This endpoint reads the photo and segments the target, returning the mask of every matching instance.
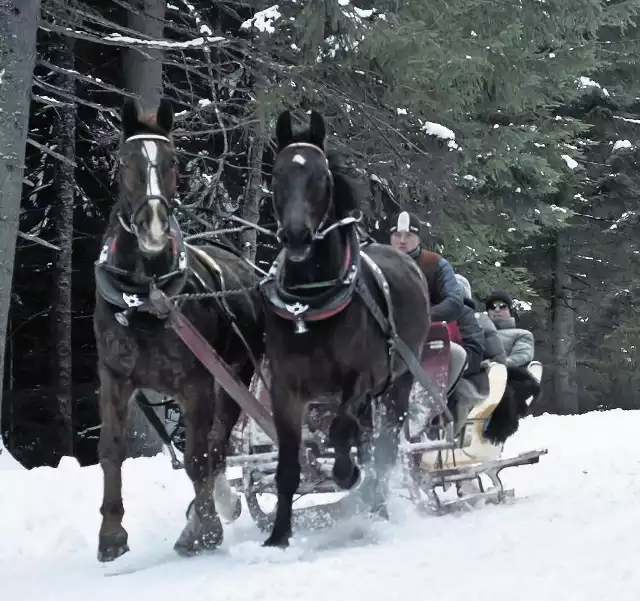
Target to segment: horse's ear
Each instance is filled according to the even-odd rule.
[[[139,109],[138,104],[134,98],[127,97],[123,104],[122,115],[121,115],[124,137],[127,138],[135,134],[137,130],[139,122],[138,118],[139,116]]]
[[[324,146],[326,131],[324,119],[319,113],[313,110],[310,116],[309,141],[324,151]]]
[[[169,134],[173,125],[174,115],[173,109],[170,101],[165,98],[162,98],[159,104],[156,116],[156,121],[159,127],[167,134]]]
[[[279,115],[276,125],[276,138],[278,146],[278,150],[281,150],[288,145],[293,142],[293,136],[290,111],[286,110]]]

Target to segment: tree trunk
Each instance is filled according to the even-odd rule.
[[[2,387],[4,375],[5,344],[10,303],[21,196],[26,142],[28,129],[31,87],[36,55],[36,40],[40,11],[40,0],[0,0],[0,416]]]
[[[62,456],[66,455],[74,456],[74,442],[72,380],[72,255],[75,197],[75,168],[71,162],[67,163],[54,158],[55,164],[54,186],[56,191],[55,221],[56,229],[56,244],[61,250],[54,254],[53,271],[53,289],[51,315],[52,386],[56,400],[61,421],[58,452]],[[71,161],[75,160],[76,114],[76,104],[66,104],[57,109],[57,119],[54,136],[57,144],[57,152]],[[75,67],[75,44],[73,38],[64,37],[61,41],[61,48],[57,56],[57,66],[73,71]],[[56,75],[56,84],[71,96],[75,95],[76,77],[60,73]]]
[[[250,134],[248,158],[248,163],[249,173],[243,203],[242,217],[246,220],[257,223],[259,219],[259,205],[261,196],[262,176],[262,167],[264,144],[262,132],[262,123],[257,123]],[[255,261],[257,246],[257,232],[253,229],[248,229],[242,232],[241,239],[241,246],[244,256],[250,260]]]
[[[140,97],[140,104],[144,111],[156,111],[163,92],[163,51],[145,48],[131,48],[122,50],[122,59],[125,76],[125,88],[130,92]],[[130,404],[125,436],[127,441],[128,457],[152,456],[162,451],[162,441],[135,401]],[[163,22],[165,16],[166,4],[165,0],[129,0],[128,24],[129,28],[159,40],[164,37]],[[164,421],[164,409],[155,409],[158,416]]]
[[[122,55],[126,89],[130,92],[140,96],[140,102],[143,110],[156,110],[163,93],[163,53],[162,49],[134,48],[124,50]],[[129,0],[129,5],[133,8],[128,13],[128,28],[155,39],[160,39],[164,38],[163,23],[165,16],[166,0]]]
[[[569,258],[567,232],[560,231],[556,235],[555,247],[554,288],[552,302],[553,333],[552,338],[553,353],[552,380],[553,399],[558,412],[562,414],[575,414],[579,412],[579,405],[575,378],[576,370],[576,364],[574,330],[575,310],[574,312],[570,277],[568,273],[568,264]]]

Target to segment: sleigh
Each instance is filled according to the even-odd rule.
[[[538,449],[511,457],[503,457],[504,444],[492,444],[483,433],[503,395],[507,379],[506,367],[497,363],[484,363],[481,381],[485,386],[475,386],[477,401],[454,438],[443,416],[454,391],[459,387],[467,364],[466,353],[462,347],[451,342],[446,323],[433,323],[421,359],[421,365],[431,382],[433,388],[429,394],[418,384],[414,385],[400,450],[402,470],[402,487],[420,511],[438,514],[472,506],[480,502],[500,503],[515,496],[514,490],[505,488],[500,477],[501,471],[509,467],[535,464],[548,450]],[[232,434],[227,467],[240,469],[241,475],[230,479],[229,484],[244,495],[247,507],[255,523],[265,531],[271,528],[276,495],[275,477],[278,453],[268,390],[270,382],[269,367],[264,358],[248,389],[225,372],[224,363],[175,308],[171,313],[174,328],[196,355],[243,408],[242,415]],[[347,492],[338,488],[332,478],[333,453],[328,441],[329,428],[337,407],[337,400],[328,398],[310,402],[304,424],[301,457],[302,475],[294,511],[294,520],[309,525],[323,525],[343,515],[350,515],[364,505],[367,493],[366,483]],[[543,366],[534,361],[528,369],[539,381]],[[434,420],[431,407],[441,405],[443,413]],[[455,498],[443,499],[443,494],[453,487],[456,492]],[[357,457],[358,449],[352,448],[352,454]],[[430,398],[434,393],[440,396],[436,399]],[[373,420],[377,409],[374,403]]]

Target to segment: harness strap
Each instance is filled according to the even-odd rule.
[[[388,283],[383,273],[374,261],[365,253],[361,250],[361,255],[372,271],[383,293],[388,309],[389,318],[385,317],[362,280],[358,280],[356,290],[384,333],[389,337],[390,353],[397,350],[409,370],[418,382],[428,393],[430,407],[434,414],[443,413],[448,423],[447,429],[452,431],[453,423],[453,417],[446,404],[440,405],[437,401],[441,396],[432,383],[408,345],[399,337],[394,319]]]
[[[241,330],[237,324],[237,318],[231,309],[226,298],[223,296],[216,299],[220,306],[222,315],[226,318],[230,327],[238,337],[245,348],[254,367],[254,370],[262,382],[270,397],[271,397],[271,391],[260,367],[260,363],[252,351],[250,346]],[[215,259],[198,247],[186,244],[187,248],[191,250],[201,261],[215,271],[219,279],[221,291],[226,289],[222,270]]]
[[[146,396],[141,390],[137,390],[134,396],[134,398],[141,410],[163,442],[167,447],[171,457],[171,462],[173,469],[180,469],[184,466],[178,459],[174,450],[172,441],[164,426],[153,409],[153,407],[167,404],[165,403],[151,403]]]

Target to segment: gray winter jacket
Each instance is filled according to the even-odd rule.
[[[463,294],[465,308],[468,307],[472,310],[465,309],[465,312],[458,322],[461,334],[464,342],[465,329],[470,333],[475,334],[474,338],[479,338],[477,347],[482,349],[482,360],[488,360],[506,364],[506,359],[505,350],[499,337],[495,326],[488,315],[476,312],[470,285],[468,279],[460,274],[454,275]],[[478,327],[482,332],[482,336],[477,336]]]
[[[516,367],[525,366],[533,360],[534,356],[534,335],[529,331],[524,329],[516,328],[515,319],[512,317],[506,319],[496,320],[493,322],[497,329],[497,333],[503,344],[506,354],[506,367]]]
[[[506,353],[502,341],[494,324],[487,314],[483,313],[476,313],[475,315],[478,322],[484,332],[484,339],[485,345],[484,354],[484,358],[506,365]]]

